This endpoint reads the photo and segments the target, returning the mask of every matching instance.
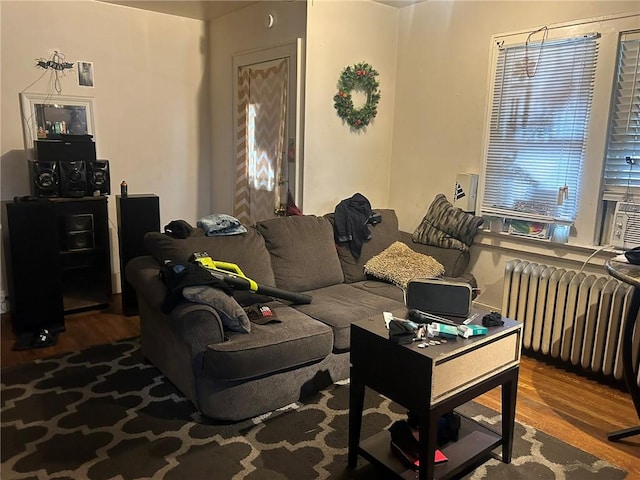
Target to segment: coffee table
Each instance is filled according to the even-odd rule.
[[[421,480],[448,479],[486,460],[493,449],[502,445],[502,462],[511,462],[520,355],[522,323],[504,318],[504,326],[490,327],[488,334],[465,339],[461,337],[427,348],[418,348],[418,342],[401,346],[390,341],[383,317],[379,315],[351,325],[349,432],[348,466],[356,469],[358,455],[402,478],[416,479],[416,472],[408,468],[393,455],[390,446],[390,434],[386,430],[360,442],[365,386],[394,401],[418,415],[420,432],[419,450],[421,459],[417,477]],[[459,440],[440,448],[449,460],[435,466],[433,461],[436,448],[437,426],[440,416],[498,386],[502,387],[502,428],[501,435],[463,416]],[[406,310],[392,312],[396,317],[406,318]],[[479,313],[478,321],[487,313],[473,308],[472,313]]]

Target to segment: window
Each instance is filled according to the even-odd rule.
[[[546,27],[528,35],[526,42],[506,46],[503,41],[496,44],[498,50],[493,85],[481,211],[485,215],[511,219],[513,225],[525,223],[529,226],[551,224],[571,224],[575,221],[579,206],[582,166],[585,161],[585,147],[592,102],[598,52],[598,35],[593,33],[571,38],[548,40]],[[546,235],[546,231],[539,232],[535,229],[513,232]],[[540,39],[532,41],[534,34]]]
[[[616,74],[609,125],[609,132],[604,174],[604,199],[630,201],[632,192],[640,193],[640,31],[622,33],[620,40],[618,54]]]

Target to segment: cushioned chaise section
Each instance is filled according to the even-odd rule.
[[[389,311],[404,307],[404,303],[374,294],[352,286],[348,284],[338,284],[309,292],[313,297],[312,303],[307,305],[297,305],[296,309],[328,325],[333,329],[334,337],[334,351],[343,351],[350,348],[350,323],[368,318],[375,315],[379,315],[384,311]]]
[[[348,243],[341,243],[337,244],[337,250],[346,283],[350,283],[364,280],[367,278],[364,270],[364,265],[369,259],[383,251],[394,242],[400,239],[400,232],[398,226],[398,220],[394,210],[384,209],[374,209],[374,211],[380,214],[382,221],[377,224],[369,226],[371,234],[371,239],[364,242],[360,257],[356,259],[351,253],[349,247]],[[326,218],[333,224],[334,220],[334,214],[326,214]]]
[[[177,262],[187,262],[190,256],[196,252],[207,252],[214,260],[238,264],[245,275],[259,283],[270,286],[276,286],[269,254],[265,247],[264,240],[254,227],[247,227],[247,232],[239,235],[221,236],[192,236],[181,240],[158,232],[150,232],[145,235],[144,240],[145,247],[154,258],[161,264],[166,260]]]
[[[237,421],[272,411],[302,399],[336,382],[349,378],[349,352],[332,354],[317,363],[245,381],[221,381],[208,376],[198,377],[198,400],[196,404],[203,414],[219,420]]]
[[[344,277],[338,256],[337,257],[332,224],[325,218],[308,215],[275,218],[259,222],[256,226],[259,232],[263,235],[267,248],[271,255],[271,263],[275,277],[276,286],[289,291],[300,292],[343,282]]]
[[[215,344],[208,347],[205,354],[204,369],[205,375],[220,380],[244,380],[271,374],[319,361],[332,352],[333,336],[331,328],[308,317],[292,308],[277,302],[269,302],[270,306],[281,322],[262,325],[252,324],[250,334],[227,332],[230,341]]]
[[[197,386],[195,373],[200,370],[196,367],[201,364],[203,344],[211,342],[220,341],[223,335],[222,326],[219,318],[216,313],[212,311],[211,307],[186,304],[179,305],[169,316],[162,313],[147,303],[143,296],[138,296],[139,311],[141,319],[141,347],[143,355],[152,363],[193,402],[197,405]]]

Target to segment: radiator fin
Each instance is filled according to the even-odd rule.
[[[631,298],[632,287],[607,275],[599,276],[515,259],[508,262],[505,267],[502,309],[503,315],[523,322],[523,347],[527,349],[618,380],[624,379],[621,355],[622,333]],[[636,325],[634,336],[634,362],[640,361],[640,326]],[[640,386],[640,372],[637,379]]]

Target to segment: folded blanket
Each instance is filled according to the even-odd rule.
[[[197,222],[197,226],[203,230],[207,236],[235,235],[247,232],[246,228],[236,218],[226,214],[210,214],[210,215],[203,217]]]

